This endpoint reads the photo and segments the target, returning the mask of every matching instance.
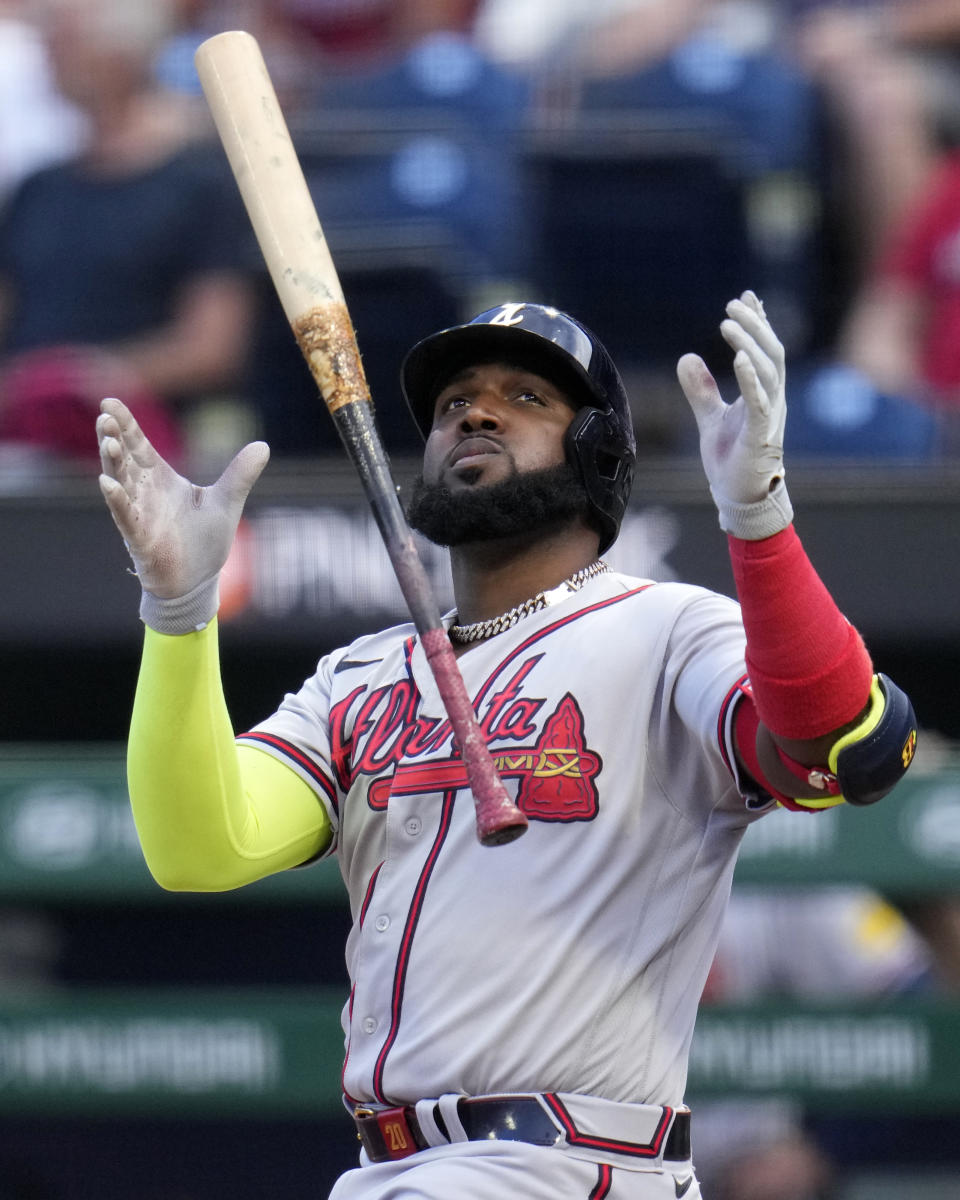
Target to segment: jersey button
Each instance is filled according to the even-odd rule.
[[[376,1019],[372,1017],[368,1017],[363,1020],[361,1027],[364,1033],[369,1035],[375,1033],[378,1027],[378,1023]]]
[[[419,817],[413,816],[404,821],[404,829],[407,834],[412,837],[418,835],[422,829],[422,822]]]
[[[383,932],[387,930],[391,923],[390,916],[383,914],[376,918],[375,927],[378,931]]]

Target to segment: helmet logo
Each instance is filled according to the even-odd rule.
[[[526,306],[522,303],[509,303],[501,306],[499,311],[488,323],[492,325],[514,326],[522,323],[523,318],[521,310]]]

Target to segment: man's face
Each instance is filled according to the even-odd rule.
[[[518,474],[561,464],[565,461],[563,439],[576,411],[560,387],[528,369],[501,363],[488,363],[466,368],[451,379],[436,397],[432,430],[426,444],[423,473],[426,485],[441,484],[451,492],[498,483]]]
[[[452,546],[498,539],[527,539],[585,517],[589,504],[577,470],[565,459],[564,436],[577,411],[560,387],[528,369],[503,363],[486,363],[470,367],[451,378],[436,399],[432,429],[425,449],[423,474],[415,487],[408,513],[411,525],[437,544]]]

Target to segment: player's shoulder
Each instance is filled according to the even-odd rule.
[[[601,577],[612,591],[617,591],[633,596],[642,597],[644,603],[670,608],[680,608],[693,604],[718,604],[722,605],[737,604],[731,598],[701,585],[675,580],[654,580],[611,569]]]
[[[612,572],[604,576],[608,596],[616,601],[609,610],[621,614],[618,619],[626,619],[636,628],[640,622],[651,633],[655,630],[703,630],[741,627],[740,607],[736,600],[701,585],[673,580],[655,581],[619,572]]]
[[[410,639],[414,637],[416,632],[415,627],[410,621],[370,633],[361,635],[351,642],[329,653],[322,661],[321,665],[333,672],[337,672],[344,662],[351,662],[369,664],[378,663],[393,655],[404,654]]]

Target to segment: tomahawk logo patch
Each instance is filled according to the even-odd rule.
[[[600,757],[586,748],[582,714],[573,697],[568,693],[545,723],[543,733],[531,752],[523,760],[524,772],[521,777],[517,800],[518,807],[531,819],[558,821],[592,820],[598,811],[598,795],[594,780],[600,769]],[[493,756],[502,777],[509,775],[517,756],[508,753]]]

